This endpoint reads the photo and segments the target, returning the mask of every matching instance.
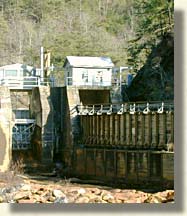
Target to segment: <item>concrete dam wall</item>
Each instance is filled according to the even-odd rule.
[[[98,100],[94,101],[94,97],[91,98],[82,105],[78,106],[74,101],[80,101],[81,90],[77,90],[77,94],[72,94],[71,89],[67,89],[67,103],[70,110],[66,110],[70,117],[70,134],[65,135],[72,137],[72,144],[64,147],[62,151],[62,159],[66,164],[69,169],[68,174],[72,176],[76,176],[82,178],[88,178],[111,182],[112,181],[126,183],[144,184],[144,182],[160,185],[169,185],[172,187],[174,184],[174,117],[173,103],[169,104],[160,102],[149,105],[145,103],[138,105],[136,110],[133,104],[126,104],[129,109],[121,111],[124,106],[108,104],[111,100],[110,95],[105,93],[105,100],[103,104],[99,104]],[[173,145],[169,150],[168,144]],[[106,105],[108,110],[103,110]],[[92,101],[92,105],[88,104]]]
[[[150,183],[163,184],[168,181],[172,186],[174,182],[174,148],[168,148],[168,144],[174,145],[174,114],[173,105],[159,102],[155,104],[136,104],[112,104],[113,99],[111,98],[110,89],[75,87],[53,87],[44,86],[35,88],[29,92],[10,92],[3,89],[2,91],[8,93],[6,104],[6,111],[1,99],[1,108],[0,117],[3,121],[6,112],[6,121],[15,124],[12,118],[12,110],[21,109],[28,109],[30,117],[34,122],[34,129],[30,140],[31,142],[30,149],[21,150],[15,150],[14,153],[19,158],[22,154],[27,160],[30,156],[30,164],[34,161],[40,165],[42,164],[47,170],[51,165],[58,161],[65,163],[66,168],[66,172],[62,171],[62,175],[90,179],[95,179],[107,182],[115,182],[144,184],[144,182]],[[1,142],[0,168],[6,167],[11,160],[12,148],[12,131],[11,124],[7,125],[7,129],[1,120],[0,128]]]
[[[147,184],[153,185],[156,187],[174,187],[174,156],[173,152],[168,152],[145,150],[125,150],[115,149],[93,148],[85,148],[77,147],[70,151],[64,151],[64,158],[72,157],[72,161],[70,175],[76,177],[87,179],[92,179],[99,180],[106,183],[119,183],[123,185],[133,185],[133,184],[145,186]]]
[[[148,105],[144,104],[144,109],[137,112],[134,110],[127,110],[121,113],[119,104],[117,110],[115,105],[112,112],[111,105],[105,105],[109,109],[104,111],[104,105],[92,105],[77,108],[77,122],[79,122],[79,135],[75,141],[72,149],[64,149],[62,158],[71,168],[70,174],[79,177],[87,179],[87,178],[99,180],[110,183],[112,182],[126,184],[138,184],[142,185],[145,183],[166,187],[173,187],[174,183],[174,119],[173,104],[165,104],[165,109],[161,110],[163,103],[157,103],[157,108],[149,111],[145,110]],[[67,158],[71,158],[71,162],[67,162]],[[101,108],[97,108],[102,106],[102,113],[100,112]],[[167,146],[171,144],[171,149]]]
[[[10,92],[8,88],[6,87],[1,87],[0,85],[0,171],[6,171],[9,167],[11,159],[11,155],[12,147],[11,149],[12,137],[12,132],[13,120],[12,109],[11,105]]]

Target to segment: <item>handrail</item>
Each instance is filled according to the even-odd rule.
[[[65,81],[66,86],[105,86],[107,87],[112,86],[112,83],[109,81],[98,82],[94,81],[87,81],[87,82],[85,81],[75,82],[72,77],[66,77],[66,83]]]
[[[166,111],[167,112],[173,112],[174,110],[174,103],[164,102],[150,103],[146,102],[142,103],[133,103],[130,102],[126,103],[118,103],[112,104],[114,103],[102,104],[82,105],[77,105],[77,114],[82,115],[91,115],[95,114],[100,115],[104,113],[108,115],[110,115],[113,113],[122,114],[126,112],[129,112],[130,114],[134,114],[138,112],[141,112],[145,114],[149,114],[151,112],[156,112],[160,114]]]
[[[33,88],[31,87],[41,86],[41,85],[43,86],[48,85],[52,87],[56,86],[55,85],[55,80],[49,79],[51,78],[45,78],[37,77],[31,76],[33,77],[27,77],[11,78],[4,78],[0,80],[0,85],[4,86],[13,87],[29,87]]]

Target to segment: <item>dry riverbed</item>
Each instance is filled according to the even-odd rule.
[[[30,177],[26,175],[14,175],[13,173],[9,172],[4,173],[0,172],[0,203],[174,203],[174,190],[168,190],[157,192],[152,193],[150,192],[146,192],[142,190],[113,188],[104,186],[97,185],[85,184],[71,183],[77,179],[62,179],[55,177]]]

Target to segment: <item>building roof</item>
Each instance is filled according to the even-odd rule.
[[[2,69],[7,69],[5,70],[10,69],[19,69],[17,70],[21,69],[29,71],[30,71],[34,68],[31,66],[29,66],[24,64],[16,63],[17,64],[5,65],[0,67],[0,71]]]
[[[114,65],[110,57],[97,57],[81,56],[68,56],[67,55],[66,60],[64,64],[64,68],[68,61],[70,65],[74,67],[99,67],[108,68],[112,68]]]

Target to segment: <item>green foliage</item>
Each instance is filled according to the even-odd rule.
[[[133,6],[136,17],[135,36],[134,40],[129,41],[128,45],[128,49],[129,61],[133,59],[139,59],[139,61],[134,61],[135,65],[134,66],[135,70],[139,70],[144,64],[148,56],[153,48],[160,42],[164,35],[168,33],[173,31],[174,21],[174,0],[168,0],[164,1],[160,0],[145,0],[143,1],[139,0],[135,0]]]
[[[93,0],[91,1],[85,0],[0,0],[0,48],[1,65],[13,62],[23,62],[40,67],[40,46],[44,46],[44,50],[50,50],[52,55],[51,62],[61,71],[66,55],[110,56],[117,66],[126,65],[131,65],[137,69],[142,66],[151,50],[165,33],[172,30],[173,22],[173,1],[151,0]]]

